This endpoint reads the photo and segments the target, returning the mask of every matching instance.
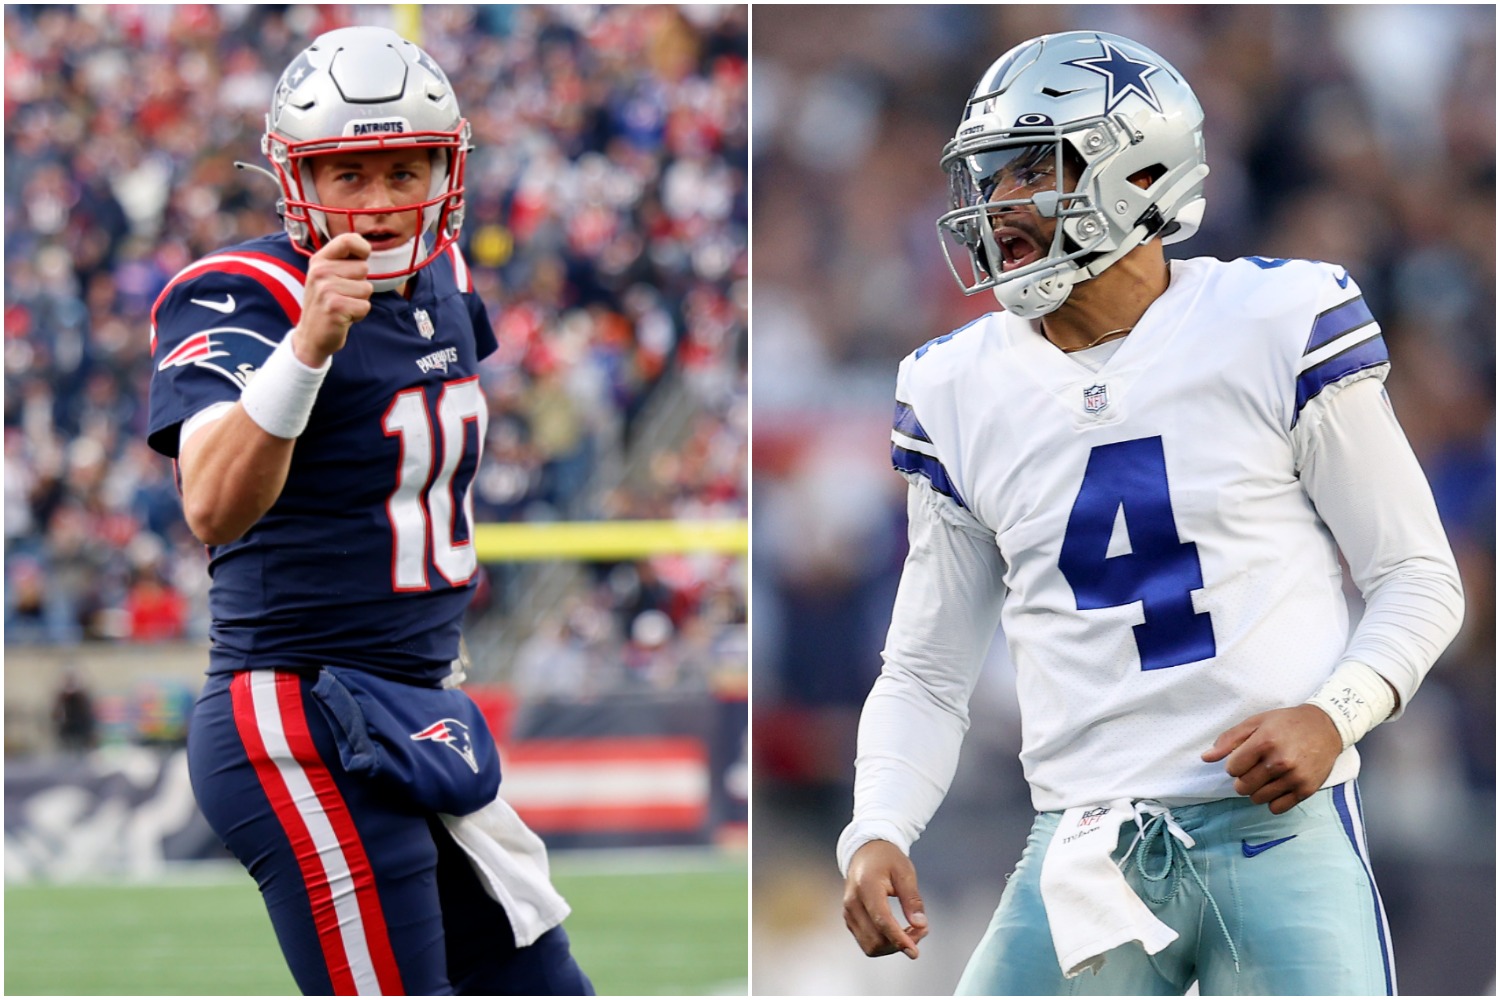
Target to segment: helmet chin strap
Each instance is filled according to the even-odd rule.
[[[1046,274],[1041,274],[995,285],[992,290],[995,297],[1007,312],[1027,320],[1038,318],[1054,311],[1065,301],[1071,291],[1074,280],[1063,280],[1065,276],[1058,271]],[[1070,264],[1070,269],[1075,276],[1081,270]]]
[[[415,237],[398,247],[380,251],[372,251],[368,258],[369,274],[380,274],[407,268],[413,260],[422,261],[426,256],[426,242]],[[404,274],[393,277],[370,280],[376,292],[391,291],[401,286],[412,274]]]
[[[1101,255],[1086,265],[1071,261],[1050,272],[1038,274],[1026,279],[998,284],[993,289],[996,298],[1008,311],[1024,319],[1034,319],[1053,312],[1066,301],[1074,285],[1097,276],[1139,245],[1147,237],[1148,227],[1140,223],[1128,234],[1117,249]]]

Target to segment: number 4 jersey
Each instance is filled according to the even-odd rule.
[[[497,348],[493,331],[456,247],[411,278],[411,298],[392,292],[375,294],[369,316],[353,325],[345,347],[335,355],[304,434],[297,441],[285,487],[273,507],[239,540],[211,548],[211,673],[248,669],[347,666],[403,678],[436,679],[446,675],[458,649],[461,622],[477,573],[469,492],[484,443],[488,411],[477,373],[478,362]],[[280,234],[214,253],[177,274],[153,309],[149,442],[160,453],[176,458],[182,423],[211,406],[236,402],[244,386],[300,318],[307,260]]]
[[[996,312],[917,350],[899,368],[893,460],[946,524],[999,548],[992,588],[1015,666],[1023,723],[1022,760],[1038,809],[1058,809],[1121,797],[1200,801],[1234,794],[1222,764],[1199,759],[1220,733],[1258,712],[1300,704],[1328,678],[1350,640],[1335,537],[1302,481],[1309,442],[1305,423],[1320,420],[1320,401],[1370,379],[1360,391],[1386,407],[1378,387],[1389,364],[1379,329],[1347,271],[1322,263],[1251,258],[1227,263],[1209,259],[1172,262],[1170,286],[1097,369],[1051,346],[1030,322]],[[886,652],[888,676],[940,658],[960,626],[935,627],[947,605],[967,601],[947,571],[913,571],[910,557]],[[867,708],[860,754],[879,744],[882,709]],[[1406,697],[1431,660],[1407,674],[1376,664]],[[1352,748],[1338,760],[1330,783],[1353,777],[1359,761]],[[1423,515],[1446,549],[1423,481]],[[876,694],[889,695],[905,682],[883,677]],[[909,688],[941,689],[929,679]]]

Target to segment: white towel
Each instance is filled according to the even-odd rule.
[[[1068,979],[1087,969],[1097,972],[1104,964],[1104,953],[1127,942],[1139,942],[1148,954],[1156,954],[1177,939],[1178,934],[1155,916],[1132,889],[1111,857],[1123,823],[1136,820],[1136,810],[1129,799],[1120,799],[1098,806],[1066,809],[1042,861],[1040,888],[1061,970]]]
[[[489,806],[461,817],[439,814],[454,839],[464,850],[489,895],[504,907],[510,920],[518,948],[529,946],[548,930],[560,924],[570,911],[569,905],[551,884],[545,845],[508,804],[498,797]]]

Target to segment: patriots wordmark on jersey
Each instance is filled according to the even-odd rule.
[[[1383,375],[1389,365],[1379,328],[1345,269],[1316,262],[1251,258],[1226,263],[1205,258],[1171,263],[1171,284],[1098,370],[1052,347],[1025,319],[997,312],[925,345],[901,363],[893,439],[893,464],[910,479],[930,484],[972,528],[993,536],[1004,564],[1004,629],[1016,665],[1023,718],[1023,763],[1039,810],[1057,809],[1119,796],[1203,799],[1233,796],[1232,778],[1198,759],[1218,734],[1256,712],[1298,703],[1325,681],[1350,634],[1334,539],[1297,479],[1298,423],[1312,400],[1336,382]],[[1331,781],[1357,772],[1353,748],[1338,759]]]
[[[333,362],[305,432],[298,440],[285,488],[274,506],[244,537],[211,550],[212,672],[275,666],[359,665],[395,676],[441,678],[456,655],[460,621],[478,570],[471,539],[471,486],[480,457],[489,413],[477,375],[478,362],[496,348],[493,332],[460,253],[452,247],[435,263],[412,276],[410,299],[394,292],[379,293]],[[221,251],[192,264],[173,279],[153,308],[149,443],[175,459],[181,424],[210,405],[233,402],[300,317],[307,260],[280,234]]]

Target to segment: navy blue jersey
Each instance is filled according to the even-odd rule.
[[[271,668],[353,667],[396,677],[431,680],[444,676],[457,654],[461,621],[478,569],[471,539],[471,486],[482,450],[488,413],[476,366],[497,347],[482,301],[473,291],[466,265],[455,247],[410,278],[411,299],[396,292],[376,293],[368,316],[351,327],[346,344],[334,357],[307,427],[294,448],[288,480],[277,502],[240,540],[210,548],[211,673]],[[183,270],[167,287],[153,309],[149,442],[154,449],[175,459],[182,422],[213,403],[236,401],[245,384],[299,319],[307,261],[279,234],[214,253]]]

